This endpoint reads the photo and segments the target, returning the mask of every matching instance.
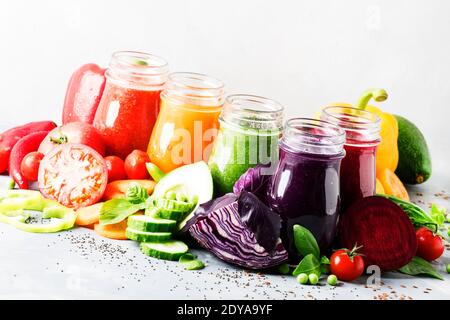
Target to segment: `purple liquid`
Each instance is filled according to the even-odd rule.
[[[315,237],[322,252],[326,251],[331,245],[335,236],[339,213],[340,197],[339,177],[340,163],[344,154],[334,155],[318,155],[299,152],[293,152],[280,145],[280,160],[276,171],[269,183],[267,194],[267,201],[271,208],[281,216],[282,220],[281,238],[285,247],[288,251],[292,260],[299,257],[295,246],[292,229],[295,224],[299,224],[310,230]]]

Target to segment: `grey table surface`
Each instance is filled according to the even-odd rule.
[[[445,273],[445,265],[450,263],[450,249],[448,245],[444,255],[435,265],[445,277],[445,281],[427,278],[412,277],[394,272],[382,274],[381,285],[377,286],[367,285],[365,276],[352,283],[343,283],[335,287],[327,286],[324,280],[320,286],[306,286],[298,284],[294,277],[275,274],[265,274],[234,267],[221,261],[204,250],[193,250],[208,266],[201,271],[185,271],[178,263],[154,259],[141,254],[136,242],[111,240],[96,235],[91,229],[79,228],[54,234],[37,234],[22,232],[8,225],[0,224],[0,299],[265,299],[450,299],[450,275]],[[450,203],[448,197],[450,190],[449,180],[446,176],[435,174],[430,181],[423,185],[410,188],[410,193],[414,201],[425,207],[432,201],[444,206],[450,211]],[[0,187],[5,187],[8,178],[0,175]]]

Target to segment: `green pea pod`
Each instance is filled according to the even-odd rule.
[[[50,233],[59,231],[69,229],[74,225],[76,218],[76,214],[73,210],[62,205],[55,201],[43,198],[39,192],[27,190],[9,190],[0,192],[0,222],[9,224],[23,231],[37,233]],[[23,210],[42,211],[42,218],[50,220],[46,223],[27,223],[31,215]]]

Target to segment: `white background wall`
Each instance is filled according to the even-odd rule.
[[[67,82],[73,70],[83,63],[90,62],[107,65],[111,53],[116,50],[139,50],[157,54],[168,59],[172,71],[194,71],[213,75],[225,81],[229,92],[253,93],[276,99],[285,105],[289,116],[309,116],[321,106],[332,101],[355,101],[362,90],[379,85],[387,89],[390,94],[389,100],[383,104],[383,109],[406,116],[418,124],[428,138],[434,158],[447,162],[450,134],[448,123],[450,94],[450,0],[386,0],[258,1],[230,0],[154,1],[146,0],[108,1],[104,0],[60,1],[0,0],[0,124],[7,125],[38,119],[50,118],[59,121]]]

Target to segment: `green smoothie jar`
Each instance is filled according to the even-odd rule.
[[[238,94],[227,96],[219,119],[220,129],[216,138],[211,155],[208,162],[213,178],[215,195],[220,196],[233,190],[233,185],[246,170],[259,164],[268,165],[267,174],[271,174],[271,168],[275,170],[278,159],[278,141],[282,130],[283,118],[283,106],[273,100],[258,96]]]

